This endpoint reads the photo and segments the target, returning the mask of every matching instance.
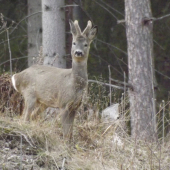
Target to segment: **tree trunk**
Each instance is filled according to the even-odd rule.
[[[155,120],[155,101],[153,81],[154,80],[153,71],[153,42],[152,31],[153,25],[152,21],[147,19],[152,17],[150,2],[149,0],[125,0],[126,28],[127,39],[128,49],[128,59],[129,79],[129,83],[131,83],[133,87],[133,90],[129,90],[130,105],[131,119],[131,131],[132,137],[147,140],[151,140],[155,139],[156,135]]]
[[[63,68],[67,67],[66,66],[65,53],[65,8],[62,7],[65,5],[65,1],[63,0],[42,0],[42,9],[43,33],[43,53],[45,57],[44,62],[45,65],[52,65],[56,67]]]
[[[41,11],[41,0],[28,0],[28,16],[31,16],[29,17],[28,18],[28,24],[27,28],[28,38],[28,66],[31,66],[34,62],[33,58],[37,56],[41,45],[42,45],[42,15],[40,11]],[[36,13],[37,11],[37,14],[33,15],[32,14]]]
[[[83,14],[80,6],[82,5],[81,2],[81,0],[75,0],[74,3],[75,1],[74,5],[80,5],[78,6],[74,6],[73,9],[73,20],[78,20],[79,21],[79,25],[81,29],[85,27],[85,25],[83,25]]]

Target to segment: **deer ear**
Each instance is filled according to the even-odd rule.
[[[89,32],[87,36],[88,36],[88,38],[92,41],[95,37],[98,31],[98,27],[96,26],[94,26]]]
[[[73,36],[76,36],[77,32],[73,21],[71,20],[69,20],[70,28],[70,30]]]

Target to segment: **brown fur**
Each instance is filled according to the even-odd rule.
[[[14,75],[16,89],[23,95],[25,103],[25,107],[23,112],[24,116],[24,120],[26,121],[30,120],[30,116],[35,117],[36,113],[41,109],[42,111],[48,107],[53,107],[60,108],[62,115],[62,119],[63,133],[65,137],[71,138],[72,134],[73,123],[76,112],[81,103],[84,92],[87,87],[87,63],[90,46],[90,44],[94,38],[97,32],[97,28],[92,26],[91,22],[89,21],[87,26],[83,33],[81,32],[77,21],[74,22],[70,21],[71,30],[73,37],[73,43],[71,52],[72,54],[72,69],[62,69],[49,66],[35,65],[21,72]],[[77,51],[82,53],[82,55],[77,55],[76,53]]]

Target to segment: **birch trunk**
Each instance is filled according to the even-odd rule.
[[[42,0],[42,12],[43,38],[43,53],[45,57],[44,62],[45,65],[52,65],[56,67],[63,68],[67,67],[66,66],[65,53],[65,8],[61,8],[65,5],[65,1],[63,0]]]
[[[33,58],[38,56],[38,54],[40,47],[42,44],[42,20],[41,7],[41,0],[28,0],[28,23],[27,27],[28,39],[28,65],[29,67],[34,64],[34,62]],[[35,13],[37,13],[38,14],[33,15],[31,15]],[[38,13],[39,11],[40,13]]]
[[[154,140],[156,136],[155,129],[155,102],[153,80],[154,80],[153,71],[153,42],[152,31],[153,25],[152,21],[145,18],[151,18],[152,16],[150,1],[148,0],[125,0],[125,10],[126,18],[125,16],[126,24],[127,43],[128,45],[128,55],[129,83],[131,83],[134,89],[129,91],[130,104],[131,118],[131,131],[132,137],[147,140]]]

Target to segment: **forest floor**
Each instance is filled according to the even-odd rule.
[[[90,104],[86,106],[86,111],[83,109],[78,112],[74,124],[73,137],[71,143],[63,139],[60,117],[58,114],[48,114],[46,118],[40,118],[35,121],[27,122],[25,123],[21,120],[20,115],[23,109],[23,100],[22,96],[14,90],[11,84],[11,79],[8,74],[0,75],[0,111],[1,109],[0,118],[0,170],[170,170],[170,134],[165,137],[164,140],[160,139],[154,142],[149,142],[132,139],[129,134],[128,130],[129,124],[126,122],[129,122],[128,112],[126,114],[125,105],[121,111],[122,115],[119,119],[111,122],[105,120],[101,120],[99,114],[90,114]],[[107,96],[105,96],[105,89],[101,90],[101,86],[91,86],[90,91],[100,90],[97,98],[95,93],[89,97],[93,102],[93,99],[101,106],[103,102],[103,108],[107,107],[108,103]]]
[[[22,170],[20,169],[29,170],[170,170],[170,137],[166,137],[164,144],[160,141],[153,143],[149,143],[145,141],[139,141],[131,139],[127,133],[123,118],[120,119],[113,122],[105,122],[92,117],[90,120],[86,119],[82,119],[82,115],[77,115],[74,125],[73,139],[71,143],[67,141],[63,140],[61,126],[59,116],[54,122],[54,118],[43,121],[40,118],[39,120],[27,123],[23,123],[19,117],[11,118],[3,114],[0,118],[0,170]]]

